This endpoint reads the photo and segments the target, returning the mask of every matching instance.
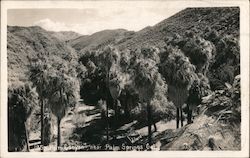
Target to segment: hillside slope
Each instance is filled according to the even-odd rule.
[[[111,30],[106,30],[95,33],[91,35],[87,35],[79,36],[79,34],[72,32],[53,32],[47,31],[39,27],[26,27],[8,26],[8,75],[10,80],[15,79],[25,78],[24,72],[27,72],[28,58],[26,57],[34,57],[38,54],[42,54],[49,53],[61,57],[66,54],[72,53],[76,55],[75,50],[79,55],[88,49],[97,49],[109,44],[113,44],[119,47],[121,50],[129,48],[133,49],[146,45],[163,46],[165,37],[171,36],[175,33],[182,35],[188,30],[194,27],[199,31],[203,32],[207,25],[223,34],[230,34],[237,38],[239,35],[239,13],[240,11],[238,7],[227,7],[221,8],[217,8],[188,8],[183,10],[167,19],[164,20],[154,26],[145,28],[137,32],[129,31],[123,29]]]
[[[102,47],[104,45],[106,45],[112,43],[116,43],[120,42],[125,39],[131,38],[131,37],[134,33],[135,32],[124,30],[126,29],[118,29],[114,30],[106,30],[98,32],[95,33],[91,35],[87,35],[81,36],[80,37],[69,41],[69,43],[72,47],[78,51],[81,51],[89,49],[94,49]]]
[[[57,38],[62,41],[66,41],[64,42],[75,39],[83,35],[80,34],[72,31],[64,31],[56,32],[50,31],[49,33],[53,34],[51,35]]]
[[[208,26],[218,31],[223,34],[231,34],[238,38],[239,34],[239,17],[240,9],[237,7],[225,7],[221,8],[219,7],[217,8],[189,8],[185,9],[174,15],[166,19],[151,27],[147,27],[136,33],[131,39],[127,40],[117,45],[121,48],[120,49],[140,47],[144,45],[148,45],[163,46],[164,44],[164,40],[167,36],[171,36],[175,33],[182,35],[188,30],[195,27],[199,31],[204,32],[205,28]]]
[[[75,58],[77,55],[74,50],[63,42],[56,38],[47,31],[38,26],[32,27],[26,27],[8,26],[7,41],[7,47],[8,69],[8,80],[11,84],[16,81],[23,81],[27,80],[27,74],[26,74],[28,70],[29,60],[31,58],[37,57],[39,55],[44,55],[48,56],[50,60],[57,60],[61,61],[67,58],[69,55]]]

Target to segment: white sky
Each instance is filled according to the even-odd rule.
[[[134,4],[123,2],[125,3],[119,3],[119,5],[98,5],[85,7],[81,9],[55,9],[12,9],[8,10],[8,15],[7,19],[8,25],[15,26],[31,26],[35,25],[40,26],[47,30],[54,31],[74,31],[80,33],[84,35],[95,33],[95,32],[107,29],[116,29],[121,28],[129,30],[137,31],[142,29],[145,27],[154,25],[185,8],[183,7],[177,7],[176,3],[173,8],[172,4],[165,2],[158,2],[153,4],[152,1],[150,5],[145,5],[142,3],[134,3]]]

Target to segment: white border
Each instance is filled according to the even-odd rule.
[[[46,152],[42,153],[38,152],[27,153],[21,152],[7,152],[7,80],[7,9],[22,8],[92,8],[106,6],[110,6],[110,8],[117,7],[123,7],[126,2],[126,6],[135,7],[148,7],[154,5],[160,7],[165,4],[169,6],[169,1],[1,1],[1,94],[1,140],[1,157],[29,157],[33,156],[38,157],[104,157],[144,157],[142,158],[153,157],[249,157],[249,1],[245,0],[225,1],[214,0],[194,1],[170,1],[172,7],[176,6],[197,7],[215,7],[238,6],[240,7],[240,36],[241,70],[241,80],[242,104],[241,109],[242,113],[241,140],[241,151],[169,151],[160,151],[156,152],[152,151],[148,152],[147,151],[143,152],[128,151],[124,152],[79,152],[75,153],[71,152],[58,153],[54,152]]]

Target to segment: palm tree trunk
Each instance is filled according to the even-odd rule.
[[[176,111],[176,127],[178,130],[179,126],[179,108],[177,106]]]
[[[24,122],[25,128],[26,142],[27,152],[31,151],[30,150],[29,145],[29,138],[28,134],[29,136],[27,126],[27,122],[26,121]]]
[[[125,95],[126,97],[124,100],[124,113],[127,118],[129,118],[129,114],[128,105],[129,101],[128,100],[127,94]]]
[[[189,106],[188,104],[188,110],[187,123],[190,124],[192,120],[192,111]]]
[[[61,118],[61,116],[57,116],[57,151],[59,152],[60,151],[61,141],[61,135],[60,126],[62,116]],[[63,102],[63,98],[62,94],[63,92],[62,91],[64,90],[60,89],[59,91],[61,100],[61,104],[67,104]]]
[[[108,112],[109,114],[108,109],[108,105],[105,106],[107,106],[106,111],[106,123],[107,125],[106,130],[107,144],[109,143],[109,119]]]
[[[151,147],[152,143],[152,139],[151,141],[152,137],[151,139],[152,133],[151,128],[152,122],[151,107],[149,101],[147,104],[147,115],[148,129],[148,143]]]
[[[41,152],[45,151],[44,150],[44,103],[43,99],[40,99],[41,105]]]
[[[157,127],[155,122],[153,123],[154,127],[154,131],[157,132]]]
[[[106,130],[107,144],[109,143],[109,112],[108,109],[109,111],[108,106],[108,102],[107,104],[108,100],[108,93],[107,92],[109,91],[108,88],[109,88],[108,85],[109,73],[107,70],[106,79],[106,89],[107,93],[106,91],[106,122],[107,126]]]
[[[61,137],[60,124],[61,120],[58,116],[57,118],[57,151],[60,151],[61,141]]]
[[[117,99],[113,99],[113,107],[115,111],[114,119],[115,121],[114,120],[115,126],[118,124],[118,108],[117,103],[118,105],[117,101],[118,103]]]
[[[181,127],[183,127],[183,114],[182,107],[180,107],[180,114],[181,118],[180,116],[181,122]]]

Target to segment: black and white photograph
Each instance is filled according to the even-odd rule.
[[[142,153],[146,155],[167,157],[169,152],[173,154],[181,152],[183,157],[187,156],[184,151],[204,151],[213,154],[219,151],[224,152],[232,152],[229,157],[248,157],[249,151],[249,17],[249,1],[242,1],[198,1],[178,1],[64,1],[22,1],[3,1],[2,6],[1,28],[1,137],[5,144],[1,149],[1,153],[13,154],[24,153],[28,155],[33,153],[40,154],[52,152],[57,153],[77,153],[84,157],[84,153],[96,153],[100,156],[110,153],[123,153],[131,156]],[[202,158],[210,154],[200,153]]]

